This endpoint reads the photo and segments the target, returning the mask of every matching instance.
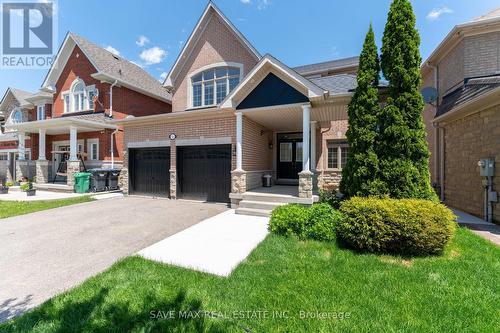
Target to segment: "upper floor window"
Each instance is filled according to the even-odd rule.
[[[15,110],[13,115],[12,118],[12,122],[15,123],[22,123],[23,121],[23,115],[21,110],[17,109],[18,110]]]
[[[39,106],[37,106],[37,120],[44,120],[45,118],[45,106],[41,105]]]
[[[191,77],[192,91],[192,107],[203,107],[212,106],[221,103],[228,94],[237,86],[240,81],[241,73],[241,67],[226,66],[222,67],[217,67],[208,69]]]
[[[82,79],[76,79],[73,83],[69,91],[63,92],[62,96],[64,107],[64,112],[76,112],[90,110],[94,109],[93,97],[97,95],[98,93],[94,85],[86,86]]]

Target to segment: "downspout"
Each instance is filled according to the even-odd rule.
[[[111,134],[111,145],[110,149],[111,157],[111,168],[114,169],[114,138],[115,134],[120,130],[117,128]]]
[[[112,117],[113,115],[113,87],[116,86],[116,85],[118,81],[116,79],[110,86],[110,115],[108,116]]]

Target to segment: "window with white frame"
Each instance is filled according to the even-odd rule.
[[[64,113],[72,112],[76,112],[90,110],[94,109],[93,97],[99,94],[94,85],[86,86],[83,80],[77,78],[72,84],[70,90],[62,93],[61,98],[63,99],[64,109]]]
[[[0,161],[7,161],[8,159],[8,153],[0,153]]]
[[[88,156],[88,160],[99,160],[99,140],[97,139],[89,139],[88,142],[87,152]]]
[[[15,123],[22,123],[23,121],[23,115],[21,110],[20,109],[16,109],[12,117],[12,122]]]
[[[327,164],[329,169],[337,169],[342,170],[345,165],[347,160],[348,150],[348,145],[346,141],[333,141],[328,143],[328,154],[327,158],[328,158]]]
[[[37,120],[44,120],[45,118],[45,107],[44,105],[40,105],[38,106],[37,107]]]
[[[191,79],[191,85],[192,107],[202,107],[213,106],[222,102],[227,95],[237,86],[240,80],[241,71],[240,67],[225,66],[223,67],[217,67],[209,69],[195,75]]]

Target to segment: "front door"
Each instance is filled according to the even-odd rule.
[[[294,184],[297,183],[299,177],[298,173],[302,171],[302,148],[303,142],[302,133],[279,133],[277,136],[278,147],[277,152],[278,152],[277,161],[277,174],[278,182],[283,183],[290,183]]]
[[[63,161],[68,159],[69,157],[70,146],[68,145],[58,145],[56,148],[57,151],[62,151],[69,152],[66,154],[54,154],[54,173],[58,171],[59,170],[59,166]],[[63,170],[63,172],[66,172],[66,170]]]

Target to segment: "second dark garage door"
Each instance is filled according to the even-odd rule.
[[[179,186],[178,187],[178,195],[184,198],[220,202],[229,202],[229,198],[231,179],[231,145],[217,145],[215,146],[199,146],[177,147],[177,165]]]

